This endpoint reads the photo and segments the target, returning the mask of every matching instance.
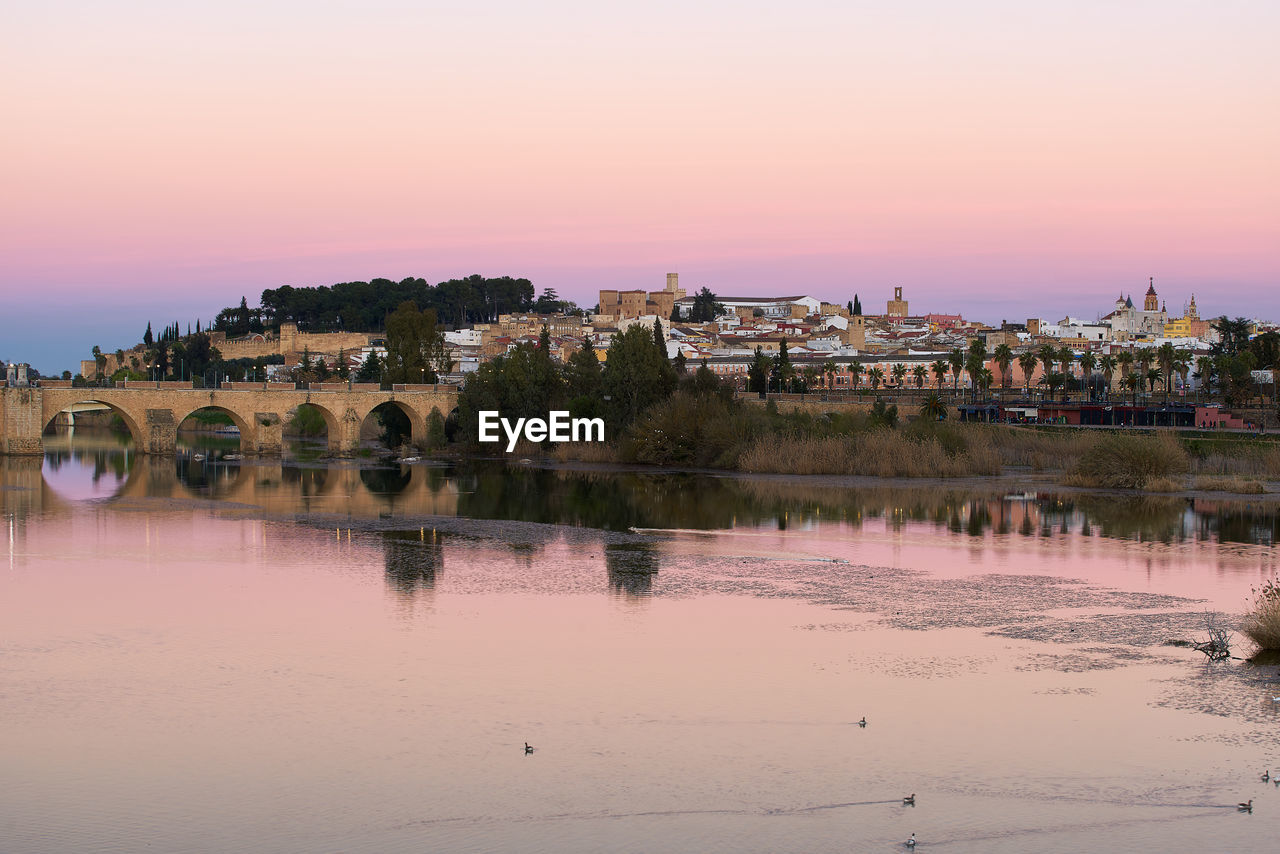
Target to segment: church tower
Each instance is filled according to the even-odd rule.
[[[1152,312],[1159,311],[1158,297],[1153,284],[1153,277],[1149,277],[1149,287],[1146,293],[1144,303],[1144,311],[1148,311]]]
[[[1190,303],[1186,313],[1187,319],[1197,320],[1199,319],[1198,312],[1195,300],[1194,294],[1192,294]]]

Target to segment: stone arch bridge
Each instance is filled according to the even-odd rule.
[[[240,432],[241,449],[244,454],[268,455],[281,453],[283,424],[300,404],[310,404],[323,416],[328,432],[328,452],[337,456],[351,455],[358,449],[361,424],[376,408],[389,403],[404,412],[411,425],[411,439],[416,442],[425,440],[427,419],[434,408],[447,417],[457,405],[458,391],[452,386],[410,386],[400,390],[355,389],[345,386],[299,390],[264,387],[260,384],[237,384],[234,388],[202,389],[149,386],[140,388],[0,388],[0,454],[39,454],[43,452],[42,433],[61,411],[76,404],[95,403],[108,407],[124,421],[140,453],[169,454],[175,451],[178,425],[196,410],[212,408],[226,413]]]

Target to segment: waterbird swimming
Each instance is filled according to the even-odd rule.
[[[864,715],[858,723],[859,727],[865,728],[868,724]]]
[[[535,750],[528,742],[524,742],[524,754],[531,754]]]
[[[910,837],[907,841],[903,843],[907,848],[914,848],[917,843],[915,837],[915,833],[913,832]]]
[[[1264,771],[1260,778],[1263,783],[1270,781],[1270,776],[1269,771]]]
[[[915,793],[912,794],[903,798],[903,804],[908,805],[915,806]]]
[[[1252,801],[1251,799],[1248,801],[1243,803],[1239,803],[1237,807],[1238,811],[1252,813]]]

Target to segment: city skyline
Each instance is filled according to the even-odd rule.
[[[870,313],[899,285],[919,308],[989,321],[1104,314],[1118,293],[1142,294],[1151,275],[1173,314],[1195,292],[1203,315],[1279,317],[1280,121],[1273,108],[1280,67],[1269,42],[1280,23],[1280,8],[1263,3],[1064,4],[853,4],[838,10],[819,3],[656,5],[642,14],[573,3],[423,8],[410,3],[222,5],[204,12],[143,1],[101,9],[86,3],[8,11],[0,66],[14,85],[0,99],[19,132],[2,140],[6,204],[0,207],[0,286],[8,303],[0,321],[0,355],[52,372],[72,368],[92,344],[112,350],[137,341],[144,326],[205,318],[267,288],[402,277],[524,276],[588,308],[600,288],[657,289],[666,271],[722,294],[806,293],[843,304],[857,292]]]

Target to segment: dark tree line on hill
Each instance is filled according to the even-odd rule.
[[[500,314],[535,310],[558,311],[571,307],[549,290],[536,300],[534,287],[529,279],[506,276],[494,278],[473,275],[460,279],[452,279],[433,285],[421,278],[407,278],[397,282],[382,278],[314,287],[283,286],[262,291],[259,308],[251,308],[243,297],[240,306],[224,308],[217,316],[212,328],[233,337],[274,328],[285,322],[296,322],[301,330],[311,332],[339,331],[376,332],[385,330],[386,318],[405,302],[412,302],[422,310],[434,310],[438,321],[446,326],[495,321]]]

